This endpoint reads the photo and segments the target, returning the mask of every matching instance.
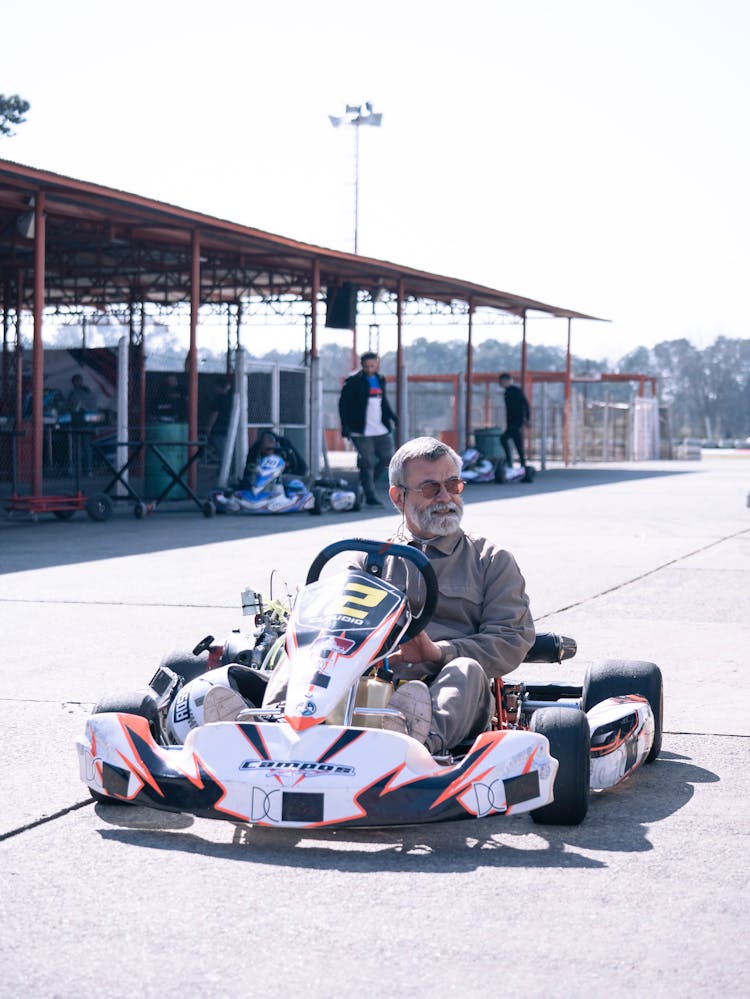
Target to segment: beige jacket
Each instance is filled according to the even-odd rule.
[[[415,669],[397,670],[397,675],[405,679],[412,675],[435,673],[450,660],[460,657],[468,657],[477,661],[490,677],[501,676],[516,669],[533,643],[535,631],[524,580],[513,556],[486,539],[460,530],[426,544],[411,537],[390,539],[395,542],[408,543],[425,552],[437,576],[439,593],[436,609],[426,630],[429,637],[445,650],[441,664],[421,664]],[[383,577],[406,591],[412,601],[420,604],[424,594],[424,583],[413,565],[406,567],[402,560],[387,558]]]

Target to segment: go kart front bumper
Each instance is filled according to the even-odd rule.
[[[285,723],[220,722],[193,729],[182,747],[157,745],[145,719],[130,714],[104,713],[91,716],[77,745],[81,778],[98,798],[226,820],[274,827],[377,826],[401,825],[515,814],[544,806],[551,801],[557,765],[545,736],[527,731],[502,731],[482,733],[465,756],[451,765],[439,765],[422,745],[405,735],[380,729],[319,725],[299,733]]]

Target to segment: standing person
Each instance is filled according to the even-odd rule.
[[[184,390],[177,373],[170,372],[165,377],[160,387],[153,408],[153,415],[158,419],[165,422],[183,422],[186,417],[186,410],[185,406],[186,400]]]
[[[339,411],[342,428],[342,437],[350,439],[357,451],[361,483],[367,506],[382,507],[382,502],[376,497],[374,483],[387,466],[393,453],[391,426],[398,426],[398,420],[387,399],[385,378],[379,374],[380,357],[374,352],[365,352],[360,356],[361,370],[346,379],[339,398]]]
[[[526,468],[523,440],[523,430],[530,424],[530,409],[528,401],[522,389],[514,384],[511,374],[503,371],[499,376],[499,383],[504,392],[506,415],[506,428],[500,439],[506,458],[507,467],[512,469],[513,459],[509,441],[512,441],[517,450],[521,467]]]
[[[78,373],[73,375],[71,379],[72,387],[67,398],[68,407],[71,414],[78,413],[95,412],[97,409],[97,401],[95,393],[84,383],[82,375]]]
[[[231,415],[233,398],[232,383],[231,378],[224,377],[217,380],[214,394],[205,428],[207,441],[217,454],[220,463],[225,450]]]
[[[96,394],[84,383],[81,373],[75,373],[71,379],[72,387],[67,397],[67,403],[71,418],[71,429],[77,433],[77,444],[80,462],[80,472],[89,478],[93,472],[93,452],[91,440],[91,432],[87,428],[86,413],[93,413],[97,411],[98,406]]]

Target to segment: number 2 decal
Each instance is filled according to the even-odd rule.
[[[367,616],[368,610],[378,605],[386,597],[386,591],[355,582],[349,582],[347,586],[347,591],[343,598],[336,608],[334,613],[343,614],[362,620]],[[349,591],[357,591],[355,594]]]

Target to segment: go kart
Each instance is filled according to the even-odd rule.
[[[251,480],[238,488],[216,489],[209,492],[209,499],[214,504],[217,513],[277,514],[306,510],[315,513],[315,497],[300,478],[284,476],[286,464],[283,458],[277,454],[266,455],[257,463]]]
[[[461,476],[468,483],[478,483],[493,482],[499,484],[517,481],[522,482],[533,482],[536,475],[536,469],[531,465],[509,467],[502,457],[493,461],[486,457],[476,448],[471,447],[466,449],[461,453],[462,467]]]
[[[281,454],[269,454],[262,457],[253,468],[252,473],[238,488],[215,489],[208,496],[217,513],[240,514],[274,514],[307,511],[313,514],[359,510],[363,499],[360,490],[350,488],[345,479],[317,478],[310,489],[301,478],[285,475],[286,463]]]
[[[612,787],[657,756],[661,743],[662,687],[660,670],[649,662],[609,661],[589,669],[583,684],[494,681],[496,710],[491,729],[469,743],[435,756],[407,733],[405,717],[388,705],[393,688],[385,657],[427,625],[438,598],[435,574],[425,555],[413,548],[363,539],[332,543],[317,556],[291,610],[280,601],[265,604],[253,590],[244,591],[243,608],[253,624],[218,643],[209,635],[188,655],[173,652],[164,659],[146,689],[105,698],[96,705],[77,744],[81,777],[97,801],[110,804],[126,803],[272,827],[385,826],[529,813],[538,823],[579,824],[586,815],[591,791]],[[382,578],[385,558],[409,560],[421,575],[426,593],[421,609],[412,607],[404,593]],[[558,663],[576,654],[576,643],[568,637],[540,634],[526,661]],[[230,721],[207,720],[210,691],[219,686],[222,696],[242,695]],[[320,576],[322,570],[335,555],[358,552],[362,566]],[[288,678],[283,704],[264,695],[284,669]],[[381,728],[388,716],[392,728]]]

